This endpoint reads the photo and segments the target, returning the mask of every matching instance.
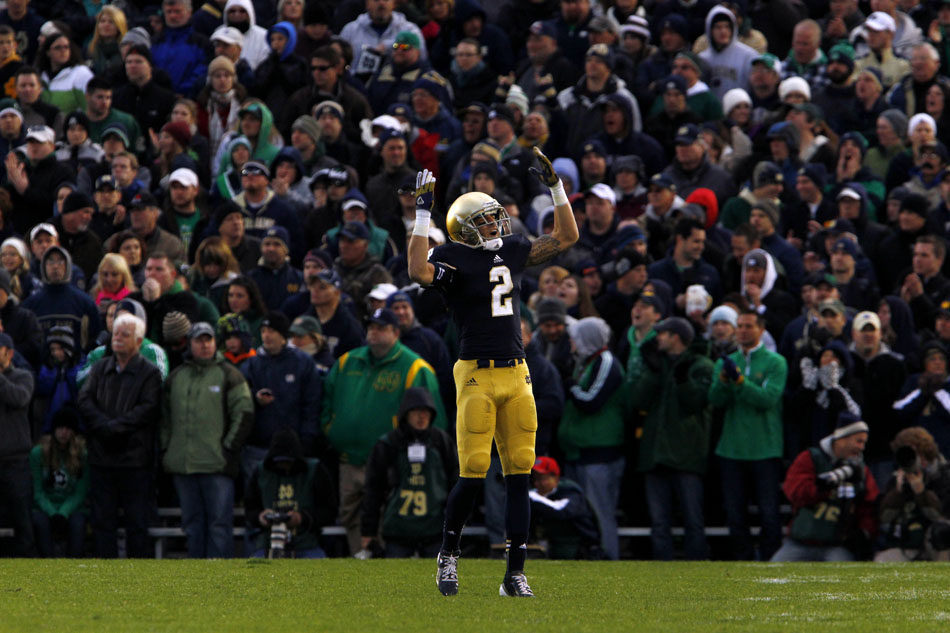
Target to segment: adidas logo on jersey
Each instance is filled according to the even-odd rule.
[[[493,263],[498,264],[503,263],[503,259],[498,255],[495,255],[493,262]]]
[[[477,386],[478,383],[474,377],[471,377],[466,384],[466,386]]]

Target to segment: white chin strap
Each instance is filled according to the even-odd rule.
[[[503,242],[501,238],[492,238],[494,239],[485,240],[484,245],[485,249],[491,251],[495,251],[499,250],[502,246]]]

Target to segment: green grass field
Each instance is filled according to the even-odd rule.
[[[538,598],[531,600],[504,599],[497,595],[503,561],[463,559],[460,565],[460,596],[444,599],[434,586],[434,561],[362,561],[333,559],[321,561],[0,561],[0,632],[221,631],[292,633],[332,631],[359,632],[396,631],[455,633],[539,633],[548,631],[637,632],[774,631],[921,632],[950,630],[950,565],[668,563],[631,562],[600,563],[529,561],[529,578]]]

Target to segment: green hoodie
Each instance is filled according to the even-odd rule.
[[[251,159],[262,162],[269,167],[281,148],[271,142],[270,137],[274,126],[273,115],[267,106],[255,100],[242,108],[242,112],[246,111],[261,112],[261,127],[256,139],[251,141],[252,148]],[[226,152],[221,159],[219,174],[225,174],[232,166],[230,152]],[[233,136],[229,141],[233,140]]]
[[[365,464],[375,443],[382,436],[398,426],[398,413],[403,395],[411,386],[425,388],[433,397],[437,412],[433,425],[444,430],[447,428],[446,415],[439,393],[439,386],[433,369],[427,362],[400,342],[396,342],[392,349],[382,359],[375,359],[367,346],[356,348],[344,354],[336,361],[325,379],[321,425],[331,444],[340,453],[342,462],[360,466]]]

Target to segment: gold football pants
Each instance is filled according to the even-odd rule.
[[[490,465],[492,438],[495,442],[505,475],[530,473],[535,460],[535,439],[537,428],[537,414],[527,364],[523,361],[512,366],[479,367],[480,360],[458,360],[454,367],[457,398],[457,421],[456,430],[461,477],[484,478]]]

